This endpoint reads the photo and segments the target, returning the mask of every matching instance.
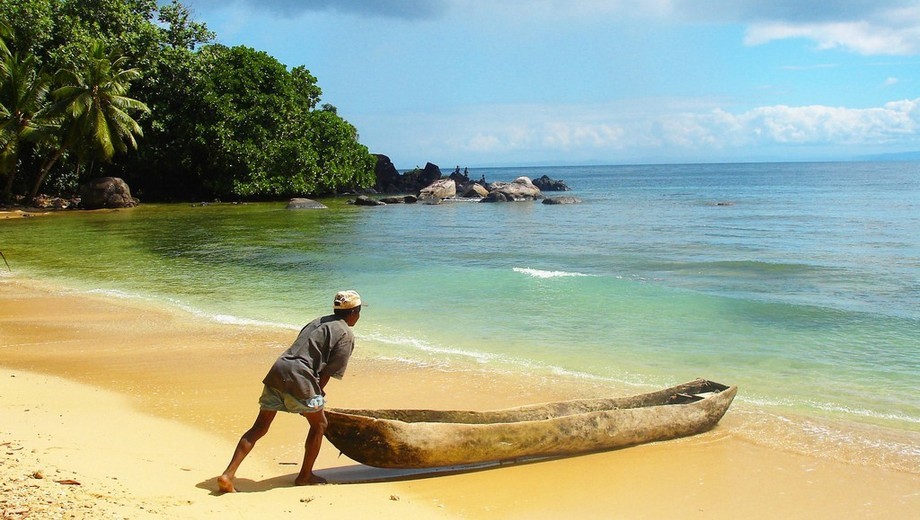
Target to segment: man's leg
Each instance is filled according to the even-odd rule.
[[[260,411],[252,427],[244,433],[241,437],[228,466],[224,472],[218,479],[218,485],[221,492],[236,492],[233,482],[237,470],[242,462],[252,449],[257,441],[266,434],[277,412],[272,410],[260,410]]]
[[[309,421],[310,427],[305,444],[305,452],[303,464],[299,475],[295,480],[296,485],[322,484],[327,482],[324,478],[318,476],[313,473],[313,467],[319,453],[325,431],[328,423],[324,412],[321,410],[317,412],[301,414]]]

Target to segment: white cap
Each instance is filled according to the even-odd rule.
[[[342,291],[339,291],[335,296],[333,305],[334,309],[340,309],[345,310],[354,308],[362,305],[361,298],[357,292],[353,290],[346,290]]]

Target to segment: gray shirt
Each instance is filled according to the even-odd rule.
[[[304,399],[323,394],[319,382],[322,377],[327,376],[340,379],[344,376],[348,361],[354,349],[354,336],[352,330],[344,320],[334,315],[328,315],[314,320],[303,328],[294,342],[274,363],[263,381],[265,385],[293,395],[298,398]]]

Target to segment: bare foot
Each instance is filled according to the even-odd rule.
[[[328,483],[325,478],[312,474],[307,478],[303,478],[299,475],[295,481],[295,485],[299,486],[310,485],[320,485]]]
[[[230,477],[222,475],[217,478],[218,487],[221,492],[228,493],[237,492]]]

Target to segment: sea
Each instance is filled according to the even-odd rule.
[[[0,220],[0,247],[11,267],[0,276],[47,280],[65,291],[143,300],[232,326],[260,325],[296,329],[328,309],[335,290],[356,289],[366,302],[356,334],[361,355],[407,363],[421,370],[478,370],[546,378],[557,377],[644,391],[700,377],[739,386],[731,428],[757,442],[770,442],[783,449],[920,473],[920,162],[841,162],[472,168],[469,177],[493,182],[545,176],[564,181],[572,191],[546,194],[578,197],[580,204],[446,202],[365,207],[352,205],[347,195],[323,200],[325,210],[287,210],[284,203],[143,204],[131,210],[55,213],[46,217]]]

